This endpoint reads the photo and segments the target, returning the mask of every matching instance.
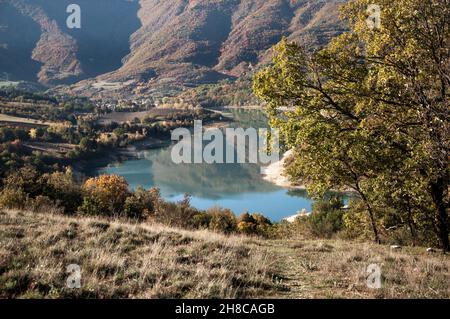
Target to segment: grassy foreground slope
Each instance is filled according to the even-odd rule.
[[[291,240],[267,240],[216,234],[209,231],[188,231],[151,224],[133,224],[102,219],[66,217],[13,211],[1,211],[0,216],[0,298],[7,298],[66,298],[70,297],[91,298],[242,298],[256,297],[297,298],[395,298],[399,297],[440,298],[449,298],[449,279],[450,258],[439,253],[427,255],[423,248],[405,248],[401,251],[391,252],[388,247],[364,243],[356,243],[332,240]],[[366,267],[374,262],[381,266],[383,278],[383,288],[374,290],[366,287]],[[81,268],[81,289],[70,289],[66,287],[66,266],[77,263]]]

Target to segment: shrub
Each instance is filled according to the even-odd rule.
[[[123,210],[126,198],[129,196],[128,184],[124,178],[116,175],[103,175],[98,177],[88,179],[83,186],[83,191],[85,195],[85,200],[83,204],[91,205],[95,204],[96,208],[102,210],[104,215],[113,216],[119,216],[123,214]],[[92,199],[86,202],[86,197],[92,197]]]
[[[43,194],[63,206],[65,213],[72,213],[76,212],[78,207],[81,205],[82,201],[81,189],[79,185],[74,181],[72,173],[69,169],[64,173],[60,172],[56,172],[49,174],[45,174],[41,177],[43,188]]]
[[[342,209],[343,205],[341,199],[334,197],[327,201],[319,201],[313,205],[313,211],[309,217],[308,215],[308,222],[311,233],[315,236],[323,238],[330,238],[334,235],[339,232],[343,229],[343,216],[344,212]]]
[[[25,209],[26,207],[26,203],[28,198],[28,194],[25,193],[22,188],[10,188],[8,187],[3,189],[0,193],[0,207],[10,209]]]
[[[212,207],[207,212],[211,217],[209,228],[212,230],[221,232],[226,233],[230,233],[236,231],[237,227],[236,223],[236,219],[232,211],[228,209],[222,209],[218,207]]]
[[[85,196],[83,199],[82,205],[78,208],[78,213],[85,215],[93,216],[106,215],[110,215],[108,209],[104,205],[101,199],[94,194],[90,194],[92,195]]]
[[[243,213],[238,217],[237,222],[237,228],[239,232],[250,235],[251,234],[255,234],[257,231],[257,223],[255,219],[248,213]]]
[[[269,219],[262,215],[260,214],[254,213],[250,216],[252,216],[256,223],[256,233],[259,235],[267,237],[272,236],[272,223]]]
[[[161,199],[160,196],[159,189],[154,188],[147,190],[139,186],[134,193],[125,200],[123,213],[124,217],[137,219],[141,220],[145,219],[154,213],[156,209],[160,204]]]
[[[43,213],[41,212],[50,213],[62,213],[64,212],[64,208],[59,207],[53,200],[46,196],[44,196],[40,195],[33,199],[29,198],[28,198],[26,206],[28,210],[29,209],[34,212]]]
[[[31,166],[24,166],[18,170],[10,172],[4,181],[5,188],[16,189],[22,189],[26,193],[33,197],[41,194],[41,190],[42,188],[39,182],[39,174],[37,170]]]
[[[159,197],[159,190],[154,189],[150,191],[153,192],[154,203],[155,209],[155,214],[154,216],[157,221],[168,225],[185,228],[197,228],[198,219],[194,219],[194,216],[200,214],[200,211],[195,208],[191,207],[190,202],[190,196],[186,193],[184,199],[176,203],[171,203],[163,201]]]
[[[250,215],[249,213],[244,213],[238,217],[237,222],[237,227],[238,231],[244,234],[251,235],[269,236],[270,227],[272,226],[272,223],[265,217],[260,214],[255,213]]]
[[[134,194],[133,195],[126,198],[124,205],[123,211],[123,215],[124,217],[136,219],[141,220],[145,219],[147,210],[146,209],[143,202]]]
[[[366,209],[361,201],[352,201],[349,205],[349,209],[343,214],[344,236],[349,239],[361,238],[364,239],[370,239],[374,236],[372,230],[370,227],[370,221]]]
[[[158,206],[158,208],[155,214],[155,220],[163,224],[165,224],[173,226],[180,226],[181,222],[181,211],[177,205],[178,204],[161,201]]]
[[[194,228],[201,229],[205,229],[209,228],[209,227],[212,217],[211,215],[204,212],[199,212],[199,213],[194,215],[193,218],[193,224]]]

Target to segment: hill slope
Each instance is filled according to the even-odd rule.
[[[56,215],[9,211],[0,212],[0,297],[71,298],[243,298],[250,297],[311,298],[449,298],[450,268],[450,257],[439,254],[427,255],[423,248],[405,247],[403,251],[390,252],[388,247],[370,244],[333,240],[266,240],[222,235],[206,231],[186,231],[147,223],[137,224],[82,217],[64,217]],[[366,287],[367,266],[373,262],[381,266],[383,285],[382,289],[370,289]],[[66,266],[77,263],[81,269],[81,289],[70,289],[66,287]]]
[[[94,84],[101,82],[119,82],[124,84],[119,91],[132,91],[127,84],[145,92],[163,86],[194,86],[204,83],[214,83],[222,79],[240,77],[251,71],[255,65],[266,60],[269,55],[268,50],[284,36],[312,47],[324,44],[333,36],[342,31],[337,15],[337,7],[345,0],[117,0],[77,1],[81,8],[82,29],[68,29],[65,22],[67,17],[66,8],[72,1],[68,0],[0,0],[1,25],[0,32],[0,71],[8,73],[13,79],[38,80],[42,83],[53,84],[74,83],[83,79],[96,78],[79,84],[75,89],[101,91],[105,88]],[[14,28],[19,22],[22,28]],[[19,32],[10,32],[13,28]]]

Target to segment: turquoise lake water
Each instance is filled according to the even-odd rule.
[[[295,214],[303,209],[310,211],[312,202],[307,196],[305,191],[297,190],[290,190],[282,188],[265,181],[260,173],[260,167],[256,164],[174,164],[171,158],[171,150],[174,145],[162,148],[136,151],[133,158],[122,162],[112,163],[97,170],[98,174],[117,174],[126,178],[132,189],[141,186],[145,188],[156,187],[160,188],[162,196],[168,201],[180,201],[186,192],[192,196],[191,204],[195,207],[201,209],[207,209],[214,206],[218,206],[231,209],[237,215],[243,212],[258,212],[275,221]],[[258,118],[253,111],[240,112],[235,117],[238,123],[245,127],[258,124],[260,128],[262,123],[252,122],[253,119]]]

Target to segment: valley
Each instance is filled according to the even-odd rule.
[[[450,299],[450,107],[450,0],[378,0],[376,5],[364,0],[0,0],[0,299],[104,299],[221,299],[275,298],[286,299],[402,299]],[[181,308],[180,312],[200,312],[200,308]]]

